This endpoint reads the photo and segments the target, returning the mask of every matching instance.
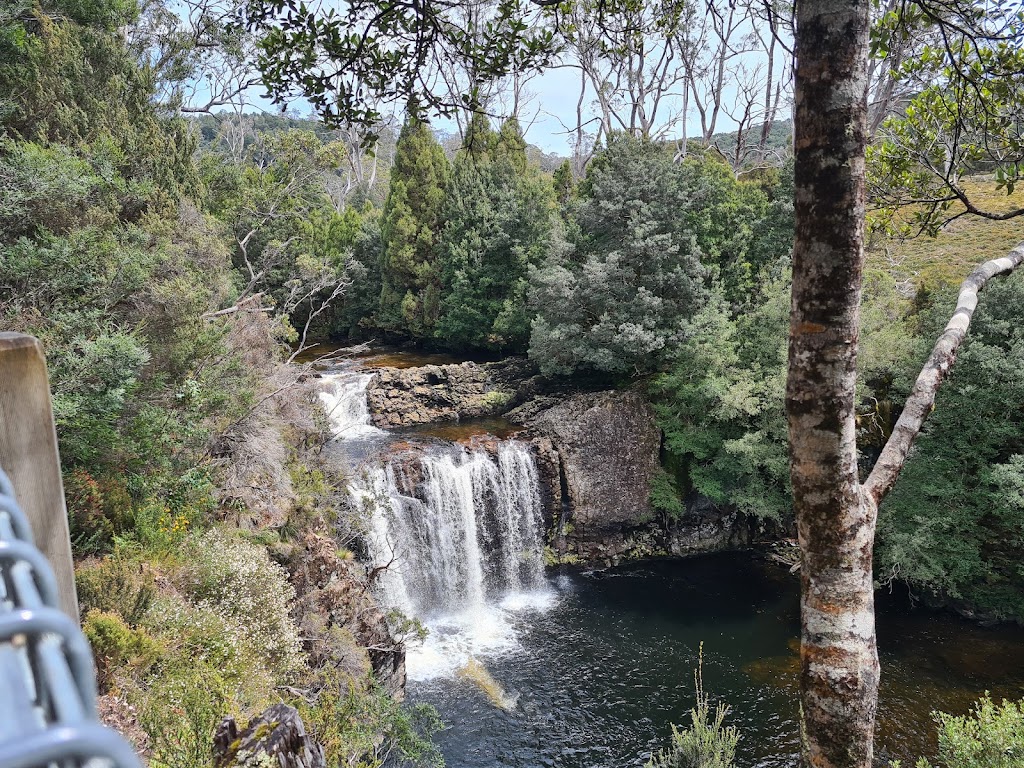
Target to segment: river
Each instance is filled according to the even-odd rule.
[[[671,723],[685,724],[694,699],[694,674],[702,642],[705,692],[732,707],[727,722],[739,727],[738,767],[765,768],[797,764],[798,581],[785,570],[748,554],[734,553],[644,564],[605,571],[562,570],[548,575],[554,597],[544,610],[518,612],[516,645],[483,658],[483,663],[516,705],[507,711],[497,708],[471,683],[455,675],[410,682],[410,699],[435,705],[448,726],[438,737],[449,768],[494,766],[580,768],[620,768],[643,765],[651,751],[667,743]],[[997,697],[1024,697],[1024,631],[1009,627],[986,629],[948,614],[910,606],[907,600],[880,594],[878,616],[882,685],[876,754],[911,766],[919,755],[935,756],[935,728],[929,713],[936,708],[963,714],[988,689]]]

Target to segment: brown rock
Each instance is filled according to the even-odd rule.
[[[323,747],[306,733],[304,725],[297,711],[291,707],[280,703],[272,706],[260,715],[252,719],[240,734],[234,717],[227,717],[218,725],[214,738],[214,763],[216,768],[265,766],[269,764],[283,768],[326,768]]]
[[[512,393],[491,383],[487,368],[472,362],[462,364],[432,365],[400,369],[392,368],[380,368],[367,386],[367,402],[374,425],[396,427],[440,421],[455,421],[465,418],[498,415],[506,408]]]

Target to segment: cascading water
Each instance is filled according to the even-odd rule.
[[[372,425],[366,397],[366,389],[374,374],[358,371],[345,371],[323,376],[326,388],[319,393],[321,401],[330,419],[334,437],[343,440],[361,438],[382,434],[384,431]]]
[[[473,656],[515,646],[515,611],[531,607],[542,607],[550,601],[543,576],[542,511],[536,466],[531,452],[521,442],[501,442],[493,455],[484,450],[449,449],[425,454],[415,461],[403,463],[399,459],[365,472],[362,481],[352,486],[353,496],[372,511],[369,545],[375,566],[384,567],[377,584],[386,603],[424,621],[431,632],[424,647],[410,651],[408,662],[410,678],[422,679],[455,672]]]

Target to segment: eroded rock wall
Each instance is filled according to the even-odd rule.
[[[489,389],[487,371],[473,362],[456,365],[431,365],[406,369],[380,368],[367,387],[367,401],[373,423],[379,427],[394,427],[490,415],[500,413],[508,401],[508,395],[498,389]]]
[[[313,665],[328,664],[344,671],[355,681],[366,680],[371,669],[381,686],[399,700],[404,698],[406,678],[405,649],[392,635],[383,610],[371,596],[363,566],[345,554],[339,555],[337,543],[327,535],[309,532],[299,543],[284,546],[277,554],[287,569],[298,598],[293,610]]]
[[[568,507],[570,520],[562,520],[562,528],[571,527],[575,535],[583,539],[599,536],[602,532],[636,524],[651,517],[649,497],[651,481],[659,469],[660,431],[656,425],[649,405],[639,392],[609,392],[576,394],[529,419],[528,425],[538,436],[538,455],[542,463],[556,461],[558,467],[545,467],[543,473],[556,508]]]
[[[625,559],[715,551],[743,545],[750,541],[746,521],[732,510],[718,508],[704,497],[695,496],[687,501],[686,512],[677,520],[662,520],[650,506],[651,483],[660,470],[661,434],[650,406],[642,394],[631,390],[576,394],[562,400],[540,399],[525,404],[508,415],[527,424],[536,453],[550,518],[551,546],[556,557],[564,561],[613,565]]]
[[[367,389],[367,403],[374,425],[380,427],[397,427],[499,415],[536,393],[543,385],[532,364],[521,358],[511,358],[503,361],[479,364],[474,362],[406,368],[383,367],[377,370]]]
[[[632,558],[691,554],[741,547],[751,540],[747,521],[729,508],[720,509],[703,497],[688,498],[685,512],[676,520],[665,520],[650,505],[651,482],[660,471],[661,434],[651,407],[641,391],[567,392],[539,376],[527,360],[512,359],[495,363],[379,369],[367,389],[369,409],[376,426],[394,427],[499,415],[526,427],[517,439],[529,441],[536,452],[552,553],[562,561],[613,564]]]

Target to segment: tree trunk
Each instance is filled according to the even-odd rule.
[[[787,402],[794,504],[802,557],[801,699],[803,711],[803,765],[814,768],[870,768],[879,676],[875,639],[872,582],[872,550],[877,506],[859,486],[855,426],[856,356],[863,253],[869,0],[803,0],[797,3],[795,153],[795,236]]]

